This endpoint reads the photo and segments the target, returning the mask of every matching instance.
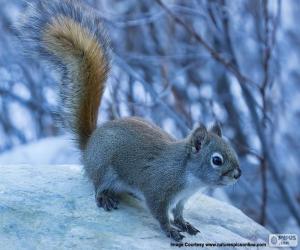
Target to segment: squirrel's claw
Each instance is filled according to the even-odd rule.
[[[181,231],[186,232],[191,235],[195,235],[200,232],[200,231],[188,222],[187,222],[183,220],[174,220],[174,222],[173,222],[175,226],[181,230]]]
[[[195,234],[200,233],[200,231],[196,228],[190,224],[188,224],[187,227],[187,231],[186,232],[191,235],[197,235]]]
[[[180,230],[174,228],[170,228],[168,232],[167,231],[167,236],[174,240],[174,241],[178,242],[182,241],[182,240],[185,236],[180,233]]]
[[[105,211],[111,211],[113,209],[117,209],[118,207],[119,201],[112,195],[107,192],[103,192],[96,198],[96,202],[98,207],[102,207]]]

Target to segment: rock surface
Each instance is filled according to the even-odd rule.
[[[141,201],[128,196],[124,197],[118,210],[110,212],[105,212],[97,207],[94,201],[93,189],[84,176],[81,166],[75,165],[0,165],[0,249],[79,249],[178,249],[170,246],[170,239],[166,238],[160,230],[158,223],[153,219]],[[228,243],[267,242],[269,234],[267,230],[250,219],[235,207],[198,193],[187,204],[184,217],[202,232],[196,236],[185,236],[183,243]],[[232,247],[213,247],[210,249],[233,249]],[[183,247],[179,249],[199,249],[202,247]],[[245,247],[235,247],[234,249],[245,249]],[[248,247],[247,249],[258,249],[257,247]],[[203,249],[209,249],[205,245]]]

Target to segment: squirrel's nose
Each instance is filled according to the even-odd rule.
[[[241,175],[241,171],[239,167],[238,169],[234,170],[234,176],[232,176],[236,179],[238,179]]]

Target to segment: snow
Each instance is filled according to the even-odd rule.
[[[177,249],[170,246],[170,241],[161,231],[158,224],[152,217],[142,202],[125,194],[118,210],[106,212],[96,206],[92,187],[84,175],[80,165],[15,165],[0,165],[0,249],[126,249]],[[236,208],[230,205],[198,193],[188,202],[184,217],[202,232],[196,236],[186,236],[183,242],[195,243],[246,242],[267,242],[269,233],[266,229],[256,223]],[[232,249],[215,247],[212,249]],[[195,247],[186,247],[186,249],[195,249]]]
[[[16,147],[12,150],[4,153],[0,155],[0,164],[56,164],[77,164],[80,162],[79,155],[80,155],[78,151],[75,147],[71,139],[66,136],[60,136],[56,137],[50,137],[31,143],[21,146]]]

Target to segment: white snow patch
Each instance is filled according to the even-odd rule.
[[[17,147],[10,151],[4,153],[0,155],[0,164],[34,164],[32,165],[41,164],[78,164],[80,161],[80,153],[75,147],[74,143],[71,139],[66,136],[61,136],[57,137],[50,137],[28,144]]]

